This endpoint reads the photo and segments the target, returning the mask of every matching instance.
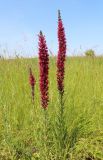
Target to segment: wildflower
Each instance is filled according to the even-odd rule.
[[[67,140],[68,136],[67,138],[68,133],[65,119],[65,113],[64,96],[64,82],[65,68],[66,52],[66,42],[65,33],[61,17],[60,12],[59,10],[58,12],[58,40],[59,46],[57,60],[57,83],[59,94],[59,100],[60,104],[58,112],[57,121],[58,121],[57,126],[58,130],[57,131],[57,135],[56,135],[58,147],[60,150],[61,157],[64,156],[64,147],[65,149],[67,142]]]
[[[59,10],[58,12],[58,39],[59,47],[57,59],[57,79],[58,89],[60,93],[63,93],[64,91],[64,81],[65,67],[64,65],[66,57],[66,42],[65,33],[61,17],[60,12]]]
[[[40,84],[41,100],[41,104],[44,109],[46,109],[48,105],[49,98],[48,93],[48,75],[49,65],[48,67],[49,63],[49,59],[48,50],[46,43],[45,37],[40,30],[39,39],[39,60],[40,76]]]
[[[33,75],[32,70],[33,69],[29,68],[29,82],[31,86],[32,91],[31,95],[32,93],[32,99],[34,102],[34,89],[36,81],[35,82],[35,77]]]

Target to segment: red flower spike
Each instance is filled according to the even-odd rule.
[[[31,68],[29,68],[29,82],[31,86],[32,90],[32,98],[34,102],[34,89],[36,81],[35,82],[35,77],[33,75]]]
[[[44,109],[46,109],[48,105],[49,100],[48,91],[48,76],[49,64],[49,60],[48,49],[46,43],[45,37],[40,30],[39,39],[39,60],[40,76],[40,84],[41,100],[41,104]]]
[[[66,42],[65,33],[61,17],[60,12],[59,10],[58,12],[58,39],[59,47],[57,59],[57,83],[59,92],[62,93],[64,92],[64,81],[65,67],[66,53]]]

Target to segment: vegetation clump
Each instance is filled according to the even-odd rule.
[[[95,55],[95,51],[91,49],[85,51],[85,56],[92,57],[96,56]]]

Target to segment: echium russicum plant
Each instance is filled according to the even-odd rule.
[[[44,109],[46,109],[48,105],[49,100],[48,89],[48,76],[49,64],[49,60],[48,49],[46,43],[45,37],[40,30],[39,39],[39,62],[40,74],[40,78],[39,82],[40,80],[40,84],[41,100],[41,104]]]
[[[48,135],[48,125],[47,110],[49,99],[49,92],[48,94],[49,84],[48,76],[49,70],[49,58],[48,49],[46,43],[45,37],[42,32],[43,31],[40,31],[39,38],[39,63],[40,77],[39,82],[41,97],[41,105],[44,110],[44,119],[43,124],[44,128],[42,138],[43,142],[44,154],[44,158],[46,154],[47,156],[47,151]]]
[[[62,157],[64,154],[64,150],[66,146],[67,132],[67,130],[65,121],[64,108],[65,110],[64,105],[64,83],[65,69],[66,53],[66,42],[65,31],[63,25],[63,23],[61,18],[60,9],[58,12],[58,46],[59,44],[58,48],[57,63],[57,84],[59,95],[59,110],[57,123],[58,127],[56,128],[58,128],[58,132],[56,133],[58,133],[57,138],[58,136],[58,141],[57,139],[58,144],[59,148],[58,146],[60,153],[59,153]]]
[[[29,68],[29,81],[31,88],[32,101],[34,102],[34,93],[35,85],[36,81],[34,76],[32,72],[32,70],[33,69]]]
[[[66,42],[65,33],[61,17],[60,13],[60,9],[58,12],[58,39],[59,47],[58,51],[57,64],[57,81],[59,93],[62,94],[64,93],[64,81],[65,67],[66,53]]]

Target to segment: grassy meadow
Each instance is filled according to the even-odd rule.
[[[65,149],[65,154],[60,158],[57,145],[54,131],[56,127],[56,121],[58,113],[59,104],[58,99],[58,95],[56,77],[56,58],[50,58],[49,83],[49,105],[47,110],[49,127],[50,126],[48,133],[49,142],[44,148],[44,137],[43,133],[44,127],[44,113],[40,102],[39,79],[39,73],[38,60],[37,58],[31,59],[24,59],[4,60],[0,59],[0,160],[67,160],[93,160],[91,159],[99,160],[103,160],[103,57],[72,57],[67,59],[65,67],[65,93],[64,97],[65,101],[65,118],[68,134],[68,144]],[[31,95],[31,90],[28,78],[29,78],[29,67],[31,67],[35,76],[36,80],[35,93],[35,100],[32,104]]]

